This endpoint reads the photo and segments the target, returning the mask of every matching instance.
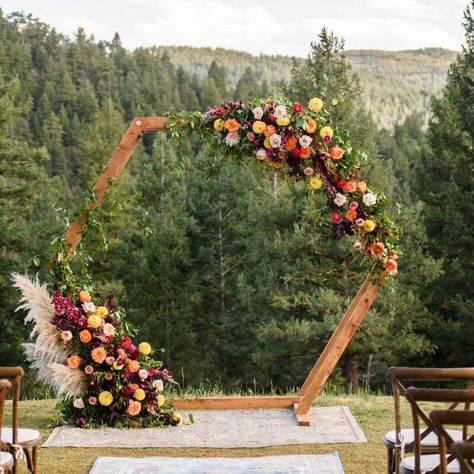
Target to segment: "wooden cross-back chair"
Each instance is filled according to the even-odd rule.
[[[383,438],[382,442],[387,447],[387,474],[400,472],[400,465],[405,453],[413,452],[415,439],[413,428],[402,428],[401,417],[401,399],[403,399],[406,391],[406,382],[414,383],[460,381],[466,381],[468,387],[474,388],[474,368],[424,368],[402,367],[393,367],[389,369],[389,373],[394,401],[395,423],[395,430],[387,432]],[[421,432],[421,449],[424,454],[438,452],[438,438],[432,427],[429,427]],[[450,430],[451,436],[457,441],[462,440],[464,434],[460,431]],[[458,405],[455,403],[448,408],[454,409]]]
[[[461,426],[466,429],[470,426],[474,426],[474,411],[446,410],[435,410],[430,413],[430,417],[433,422],[439,437],[439,443],[441,462],[440,474],[445,474],[449,473],[446,460],[448,451],[456,458],[460,466],[460,472],[463,474],[474,474],[474,435],[467,437],[465,441],[461,442],[454,442],[449,432],[445,427],[450,425]]]
[[[405,397],[409,401],[412,411],[414,434],[415,432],[414,452],[414,456],[404,458],[400,466],[400,470],[401,474],[441,474],[442,463],[445,463],[448,473],[460,473],[460,469],[459,464],[452,454],[448,454],[444,452],[445,459],[443,460],[440,453],[440,445],[436,454],[422,454],[421,445],[421,422],[436,432],[436,426],[429,414],[423,408],[420,404],[422,402],[449,403],[452,405],[464,405],[462,410],[456,410],[452,408],[448,411],[460,413],[458,416],[462,417],[469,413],[470,404],[474,402],[474,389],[418,389],[410,387],[405,392]],[[463,437],[462,441],[467,441],[467,425],[462,429]],[[452,437],[449,433],[449,439],[453,441]]]
[[[28,469],[34,474],[38,474],[38,453],[41,441],[41,436],[38,430],[19,428],[19,410],[21,387],[21,382],[24,375],[24,370],[20,367],[0,367],[0,378],[8,379],[11,383],[12,389],[12,423],[11,427],[3,428],[0,438],[0,442],[3,447],[11,452],[15,460],[12,473],[16,473],[18,466],[18,460],[22,457],[21,450],[25,454]]]
[[[0,435],[1,437],[3,420],[5,400],[8,393],[11,389],[11,383],[7,380],[0,380]],[[0,471],[10,472],[14,464],[14,460],[12,455],[8,452],[4,452],[0,449]]]

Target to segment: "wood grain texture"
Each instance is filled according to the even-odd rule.
[[[192,399],[176,399],[171,401],[178,409],[246,409],[269,408],[292,408],[294,403],[300,402],[300,396],[261,396],[259,397],[208,397]]]

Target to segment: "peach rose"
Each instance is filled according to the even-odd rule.
[[[355,181],[351,180],[348,180],[343,188],[343,190],[346,192],[351,193],[355,192],[357,188],[357,184]]]
[[[268,138],[273,135],[276,131],[276,128],[272,125],[267,125],[267,126],[264,132],[264,135]]]
[[[240,124],[234,119],[229,119],[225,121],[224,126],[229,132],[236,132],[239,130],[240,126]]]
[[[91,299],[90,293],[86,290],[82,290],[79,294],[79,299],[82,303],[89,302]]]
[[[307,118],[307,124],[305,128],[305,131],[308,133],[313,133],[316,131],[316,127],[317,127],[316,121],[311,118]]]
[[[61,337],[64,342],[67,342],[71,340],[72,338],[72,333],[69,331],[62,331],[61,333]]]
[[[91,356],[95,363],[102,364],[105,360],[107,356],[105,349],[101,346],[96,348],[91,351]]]
[[[91,338],[92,338],[91,333],[87,330],[82,330],[79,335],[81,342],[85,344],[89,342],[90,342]]]
[[[135,416],[139,414],[141,410],[141,403],[138,401],[130,400],[129,403],[129,407],[128,405],[127,411],[130,416]]]
[[[345,216],[348,221],[353,222],[357,217],[357,213],[355,210],[351,209],[349,209],[346,213],[346,215]]]
[[[362,194],[366,193],[367,189],[367,186],[365,182],[363,181],[361,181],[357,183],[357,191],[361,194]]]
[[[77,369],[79,366],[81,362],[81,358],[76,354],[72,354],[67,360],[68,366],[72,369]]]
[[[383,252],[385,248],[385,246],[383,242],[374,242],[370,247],[369,249],[371,253],[372,256],[376,258],[381,258],[379,257],[383,256]]]
[[[140,365],[137,360],[132,360],[128,365],[128,370],[131,372],[136,372],[140,369]]]
[[[288,138],[287,138],[284,144],[284,148],[289,151],[290,151],[296,148],[297,144],[297,140],[296,137],[292,136]]]
[[[397,274],[398,270],[398,266],[397,262],[393,258],[389,258],[386,264],[385,263],[385,268],[389,274],[393,276]]]
[[[344,154],[344,150],[341,148],[337,146],[330,148],[329,152],[333,160],[338,160],[342,158]]]
[[[309,147],[302,147],[301,150],[300,157],[305,159],[310,157],[312,153],[312,149]]]

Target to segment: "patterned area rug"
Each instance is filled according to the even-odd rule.
[[[280,474],[344,474],[337,452],[323,455],[300,455],[245,458],[197,458],[175,457],[153,457],[137,458],[115,457],[98,457],[89,474],[140,474],[144,473],[177,474],[247,474],[251,473]]]
[[[186,424],[179,427],[162,429],[154,428],[131,430],[109,428],[103,429],[83,429],[66,426],[55,428],[43,447],[106,447],[129,448],[168,447],[202,447],[213,448],[262,447],[284,445],[337,443],[361,443],[367,441],[362,431],[350,411],[348,407],[319,407],[310,409],[310,427],[298,427],[293,411],[285,409],[226,410],[199,410],[192,412],[194,424]],[[188,416],[183,412],[186,423]]]

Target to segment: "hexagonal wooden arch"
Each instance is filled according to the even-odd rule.
[[[293,396],[224,397],[210,397],[187,400],[173,400],[175,407],[183,409],[245,409],[268,408],[292,408],[300,426],[310,426],[308,412],[319,394],[370,308],[378,293],[383,280],[372,273],[369,273],[315,364],[297,395]],[[132,121],[130,126],[122,138],[105,169],[95,184],[94,191],[98,198],[97,202],[90,202],[88,209],[96,208],[102,205],[105,192],[109,186],[111,180],[119,176],[145,132],[166,131],[169,124],[169,119],[165,117],[136,117]],[[67,255],[71,255],[81,240],[82,229],[87,224],[87,209],[83,215],[72,223],[66,235]]]

